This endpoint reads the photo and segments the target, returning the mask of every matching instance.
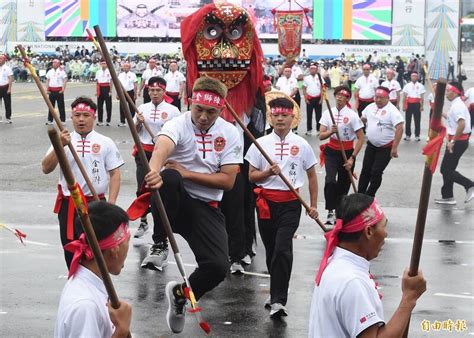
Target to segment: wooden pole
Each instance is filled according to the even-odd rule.
[[[414,235],[414,238],[408,274],[410,276],[416,276],[418,272],[426,221],[432,180],[432,174],[430,167],[433,156],[426,156],[421,189],[417,216]],[[439,125],[441,119],[444,102],[446,86],[446,79],[440,79],[437,84],[434,109],[430,124],[430,128],[434,125]],[[429,135],[430,140],[437,136],[438,130],[430,129]],[[409,324],[408,322],[404,335],[404,337],[408,337]]]
[[[53,106],[38,76],[37,75],[35,70],[30,63],[25,51],[22,45],[17,45],[18,48],[21,54],[25,64],[30,71],[31,75],[35,82],[56,124],[60,131],[65,130],[60,119],[57,112]],[[92,195],[94,200],[99,200],[98,196],[88,176],[86,171],[75,150],[72,144],[68,143],[67,145],[82,175]]]
[[[229,111],[248,137],[255,145],[265,159],[270,165],[274,164],[272,160],[269,156],[261,146],[253,135],[248,129],[237,114],[230,104],[225,100],[226,107],[228,111]],[[280,172],[278,175],[287,186],[290,190],[297,198],[303,206],[309,213],[310,207],[302,198],[296,190],[284,175]],[[324,232],[328,232],[328,230],[322,223],[319,218],[315,220],[320,227]]]

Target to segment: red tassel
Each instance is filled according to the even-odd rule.
[[[26,238],[26,234],[22,233],[20,230],[16,229],[15,230],[15,234],[21,242],[23,244],[24,244],[23,239],[24,238]]]
[[[211,331],[210,325],[206,322],[203,321],[199,323],[199,324],[203,331],[207,334],[209,334]]]
[[[150,192],[146,192],[135,199],[127,210],[127,213],[130,219],[131,220],[135,220],[145,214],[145,213],[148,209],[150,204],[151,194]]]

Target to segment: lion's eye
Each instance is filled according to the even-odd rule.
[[[229,31],[227,32],[226,36],[231,40],[235,40],[239,39],[242,35],[243,34],[243,30],[242,26],[238,25],[238,26],[231,27]]]
[[[222,29],[219,25],[213,24],[206,26],[204,33],[205,38],[212,40],[215,39],[219,38],[222,34],[223,30]]]

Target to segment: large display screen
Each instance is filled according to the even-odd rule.
[[[392,0],[314,0],[313,9],[313,36],[315,39],[356,40],[391,40],[392,24]]]

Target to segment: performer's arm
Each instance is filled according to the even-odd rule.
[[[354,94],[355,102],[354,106],[354,110],[357,111],[359,107],[359,88],[356,87]]]
[[[424,93],[422,94],[420,94],[420,111],[423,111],[424,109],[423,104],[424,106]]]
[[[279,164],[273,164],[267,169],[262,171],[257,169],[251,165],[249,167],[249,178],[250,182],[254,183],[258,183],[263,181],[271,176],[276,175],[278,175],[281,171],[281,170],[278,165]]]
[[[174,150],[176,145],[170,138],[164,135],[160,135],[157,139],[151,158],[149,162],[150,170],[145,176],[146,187],[152,189],[159,189],[162,184],[162,178],[159,174],[165,162]]]
[[[49,79],[50,78],[46,77],[46,90],[47,94],[50,94],[49,87]]]
[[[308,179],[310,198],[310,212],[306,211],[311,218],[316,219],[318,218],[317,205],[318,185],[316,172],[315,167],[315,165],[307,170],[306,171]]]
[[[303,94],[306,104],[310,103],[309,102],[309,100],[307,98],[307,88],[304,84],[303,87]]]
[[[114,204],[115,204],[119,193],[120,188],[121,176],[120,170],[121,169],[118,168],[111,170],[109,172],[110,177],[109,186],[109,191],[108,202]]]
[[[64,93],[68,82],[68,79],[66,75],[66,78],[64,80],[62,90],[60,93]]]
[[[131,305],[124,301],[120,299],[119,308],[115,309],[111,306],[110,302],[107,304],[110,318],[115,327],[115,330],[111,338],[127,337],[129,336],[132,316],[132,309]]]
[[[393,158],[397,158],[398,156],[398,146],[402,137],[403,133],[403,122],[400,122],[400,123],[396,125],[395,136],[395,138],[394,138],[391,150],[391,157]]]
[[[56,167],[58,163],[58,162],[55,151],[53,150],[52,150],[43,158],[42,163],[42,170],[44,174],[48,174],[52,172]],[[64,146],[68,144],[70,142],[71,138],[68,130],[64,129],[60,134],[60,138],[63,145]]]
[[[137,82],[135,79],[134,86],[134,90],[133,88],[134,92],[134,100],[138,99],[137,98],[137,94],[138,88]]]
[[[167,161],[165,165],[166,169],[172,169],[176,170],[180,173],[183,178],[193,182],[197,184],[211,188],[220,189],[227,191],[232,189],[234,185],[236,176],[238,171],[238,164],[231,164],[225,165],[221,167],[219,172],[210,174],[191,171],[183,167],[182,165],[175,161]]]
[[[146,82],[142,77],[142,79],[141,83],[140,88],[137,94],[138,96],[139,97],[140,97],[142,92],[145,85],[145,81]]]
[[[184,96],[185,90],[185,82],[183,81],[181,82],[180,83],[179,90],[179,94],[178,98],[180,99]]]
[[[389,322],[385,325],[380,327],[377,324],[373,325],[366,329],[358,335],[359,338],[388,337],[402,337],[409,321],[417,300],[426,290],[426,282],[421,271],[418,271],[418,275],[413,277],[408,277],[408,272],[406,269],[402,281],[402,298],[400,303]]]
[[[324,125],[320,125],[320,132],[319,136],[320,140],[324,140],[328,138],[337,131],[337,126],[333,124],[332,124],[330,129],[328,131],[328,128]]]
[[[11,76],[8,76],[8,85],[7,94],[11,94],[12,84],[14,79],[13,75],[9,75]]]
[[[407,101],[406,103],[407,97],[407,93],[405,92],[403,92],[403,101],[401,106],[402,108],[402,110],[406,111],[407,107]]]
[[[362,128],[356,132],[357,140],[354,150],[350,157],[348,157],[347,161],[344,165],[344,166],[347,170],[351,169],[354,163],[356,158],[362,147],[364,142],[364,133]]]

